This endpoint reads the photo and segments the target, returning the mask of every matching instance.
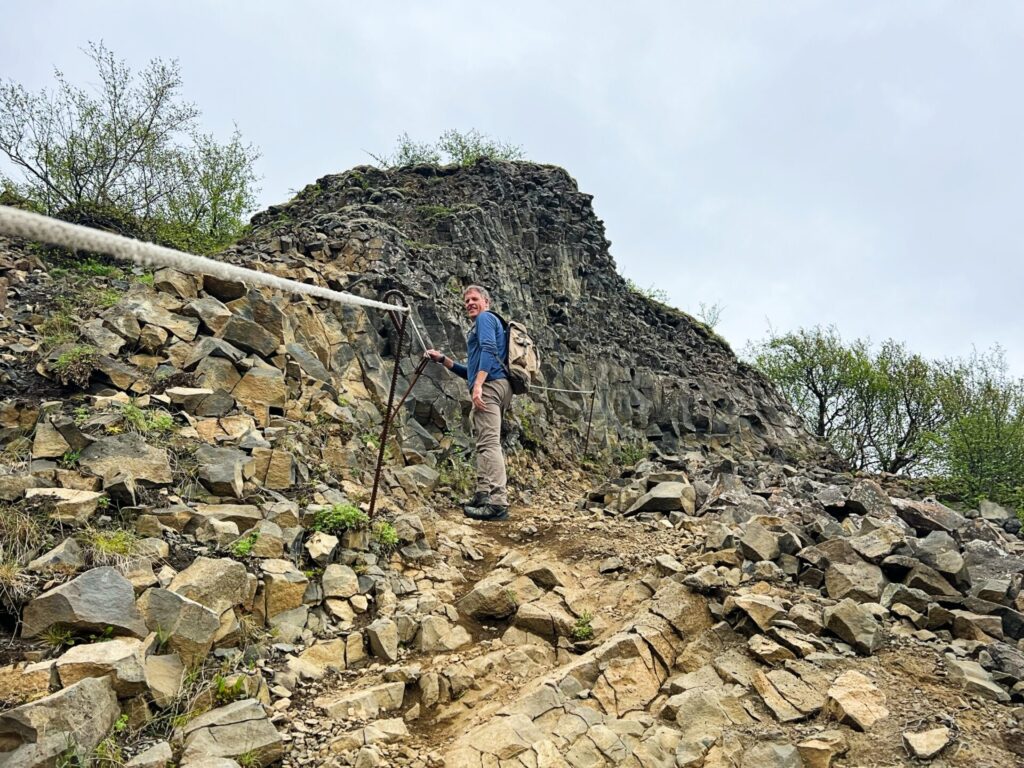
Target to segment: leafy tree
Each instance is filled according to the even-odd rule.
[[[389,155],[377,155],[369,153],[380,167],[395,168],[413,164],[432,164],[437,165],[443,162],[465,166],[471,165],[483,158],[503,160],[520,160],[524,158],[524,152],[520,146],[492,138],[472,129],[465,133],[452,129],[443,132],[435,143],[422,143],[413,141],[405,132],[398,137],[396,149]]]
[[[178,63],[155,59],[137,76],[101,43],[90,43],[86,52],[98,72],[99,82],[95,94],[71,83],[60,70],[55,71],[55,88],[34,93],[11,81],[0,82],[0,147],[21,179],[0,176],[4,197],[45,213],[88,224],[101,225],[182,247],[209,252],[230,242],[244,230],[243,216],[254,207],[256,190],[253,166],[259,151],[244,143],[237,129],[225,145],[198,130],[199,109],[179,96],[182,84]]]
[[[948,361],[941,366],[939,396],[948,421],[935,437],[945,476],[944,486],[946,491],[971,503],[983,498],[1024,508],[1024,380],[1010,378],[1003,352],[997,348],[985,354],[975,354],[966,361]]]
[[[858,341],[847,347],[833,326],[826,329],[816,327],[809,330],[802,329],[782,336],[773,336],[754,350],[754,362],[782,391],[814,434],[830,439],[851,443],[843,453],[852,459],[859,449],[853,434],[862,417],[857,396],[857,388],[866,386],[869,380],[870,363],[866,346]]]

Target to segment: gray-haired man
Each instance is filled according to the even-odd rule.
[[[426,351],[425,355],[467,380],[472,400],[472,419],[476,442],[477,485],[474,497],[464,508],[464,514],[472,518],[483,520],[503,520],[508,518],[507,480],[505,462],[500,442],[502,415],[511,403],[511,388],[504,369],[503,360],[507,343],[504,327],[496,315],[489,311],[490,297],[486,289],[472,284],[463,291],[464,309],[474,324],[467,337],[468,359],[464,365],[433,349]]]

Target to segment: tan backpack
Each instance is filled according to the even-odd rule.
[[[540,362],[538,349],[524,324],[514,321],[507,321],[500,315],[492,311],[502,324],[506,338],[506,347],[502,361],[513,395],[528,394],[530,385],[540,375]]]

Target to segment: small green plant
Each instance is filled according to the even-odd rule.
[[[82,426],[92,415],[92,410],[87,406],[77,406],[73,412],[73,416],[76,426]]]
[[[377,434],[369,432],[365,432],[359,435],[359,440],[369,448],[374,450],[378,450],[380,446],[379,436]]]
[[[336,504],[331,507],[319,510],[315,514],[312,529],[318,531],[334,535],[339,535],[347,530],[362,530],[368,525],[369,519],[365,512],[350,504]]]
[[[163,627],[158,625],[154,633],[156,637],[156,643],[155,652],[158,654],[162,654],[165,649],[166,649],[171,636],[171,632]]]
[[[235,758],[241,768],[257,768],[262,764],[258,752],[254,750],[249,750]]]
[[[50,364],[50,368],[64,387],[74,383],[83,387],[87,384],[93,370],[97,352],[94,347],[87,345],[76,345],[63,352]]]
[[[60,467],[68,469],[74,467],[80,459],[81,454],[81,450],[70,450],[65,452],[59,461]]]
[[[221,706],[231,703],[245,696],[245,677],[241,676],[237,676],[233,683],[229,683],[227,678],[217,673],[213,680],[213,692],[216,703]]]
[[[641,442],[629,442],[616,445],[613,454],[614,461],[617,465],[624,466],[629,466],[635,464],[648,456],[646,447]]]
[[[594,635],[594,630],[592,626],[592,614],[588,611],[583,611],[578,617],[574,625],[571,630],[571,636],[574,641],[584,641],[592,639]]]
[[[143,435],[153,432],[165,433],[173,430],[174,426],[173,417],[165,411],[149,412],[132,403],[124,403],[120,405],[122,417],[131,429]]]
[[[96,259],[90,257],[75,263],[75,270],[82,274],[89,276],[112,277],[118,277],[122,274],[120,269],[116,266],[105,264]]]
[[[466,495],[471,491],[475,482],[475,468],[462,454],[457,448],[439,464],[439,485],[451,487],[453,494],[457,497]]]
[[[627,278],[625,282],[628,290],[633,293],[647,299],[664,305],[668,305],[669,299],[668,293],[663,289],[655,287],[653,284],[646,288],[642,288],[634,281]]]
[[[231,550],[234,556],[240,558],[244,558],[249,556],[259,538],[259,532],[252,530],[248,535],[234,543]]]
[[[102,529],[89,527],[83,530],[78,537],[88,550],[94,565],[122,564],[134,554],[137,540],[136,536],[132,531],[125,529]]]
[[[68,628],[61,625],[51,625],[41,634],[40,638],[45,645],[55,651],[60,651],[75,644],[76,639],[72,631]]]
[[[373,524],[371,535],[379,550],[385,554],[393,552],[397,547],[399,540],[397,532],[393,525],[389,521],[383,520],[379,520]]]
[[[107,642],[114,639],[114,626],[107,625],[98,633],[89,634],[89,639],[91,643]]]
[[[137,282],[150,287],[154,287],[155,279],[153,274],[148,272],[137,276],[136,277]]]

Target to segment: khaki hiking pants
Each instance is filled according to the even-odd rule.
[[[511,387],[507,379],[484,381],[482,389],[482,396],[485,406],[483,410],[472,409],[471,413],[476,442],[477,491],[490,494],[490,503],[504,506],[508,506],[507,483],[505,460],[501,447],[501,433],[502,415],[511,403]]]

